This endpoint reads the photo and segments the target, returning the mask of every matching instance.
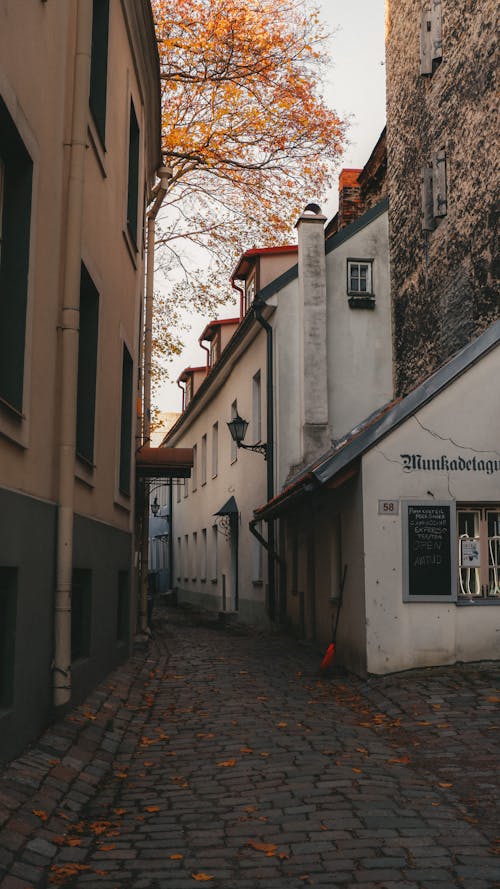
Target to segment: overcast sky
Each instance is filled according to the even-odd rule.
[[[325,100],[343,119],[350,118],[349,141],[339,167],[362,167],[368,158],[385,124],[384,8],[384,0],[319,0],[322,16],[331,31],[335,31],[331,46],[333,65],[325,91]],[[160,409],[166,411],[179,411],[181,407],[181,393],[175,381],[185,367],[204,363],[205,357],[197,342],[198,336],[205,325],[205,320],[194,315],[191,343],[168,367],[172,382],[165,386],[159,401]],[[326,215],[331,217],[337,209],[337,189],[333,189],[323,209]],[[235,312],[230,306],[220,311],[219,317],[231,317]]]

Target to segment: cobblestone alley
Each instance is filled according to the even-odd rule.
[[[200,883],[216,889],[297,889],[309,886],[366,889],[489,889],[500,886],[498,796],[500,665],[487,664],[421,671],[365,681],[337,672],[326,678],[318,678],[319,656],[308,647],[281,637],[275,639],[237,629],[221,629],[174,611],[159,626],[152,642],[112,675],[81,706],[46,732],[29,751],[0,771],[0,889],[28,889],[51,886],[150,889],[188,889]]]

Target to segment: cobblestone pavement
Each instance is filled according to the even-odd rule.
[[[364,681],[335,671],[331,677],[318,678],[318,654],[291,640],[214,627],[172,611],[147,647],[107,678],[83,704],[47,731],[31,749],[0,772],[0,889],[28,889],[51,886],[150,889],[188,889],[202,882],[215,889],[300,889],[305,886],[366,889],[489,889],[500,886],[498,796],[500,665],[484,664],[426,670]]]

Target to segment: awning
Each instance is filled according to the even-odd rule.
[[[136,453],[136,475],[140,478],[190,478],[193,465],[193,448],[179,448],[151,447],[143,446]]]
[[[238,508],[234,496],[231,496],[226,502],[214,515],[222,516],[227,515],[233,515],[238,514]]]

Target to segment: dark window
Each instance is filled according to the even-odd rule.
[[[120,461],[119,478],[119,487],[121,492],[127,495],[130,495],[131,455],[132,412],[133,376],[133,362],[130,353],[124,344],[123,350],[122,383],[121,424]]]
[[[106,111],[107,81],[109,11],[109,0],[93,0],[92,41],[89,104],[97,130],[103,144],[105,139]]]
[[[135,246],[137,244],[138,208],[138,186],[139,164],[139,154],[140,132],[133,104],[131,101],[130,111],[129,148],[128,177],[127,225],[129,233]]]
[[[16,622],[17,569],[1,567],[0,572],[0,709],[12,707],[13,699]]]
[[[118,576],[117,607],[117,628],[116,635],[117,641],[123,642],[127,640],[129,632],[129,575],[128,571],[119,571]]]
[[[97,363],[99,295],[83,263],[81,269],[80,296],[80,321],[78,369],[77,415],[76,448],[78,456],[91,463],[93,462]]]
[[[22,413],[29,256],[32,181],[32,161],[4,103],[0,97],[0,326],[0,399],[18,412]]]
[[[71,654],[72,662],[89,656],[90,652],[91,626],[91,616],[92,572],[87,569],[74,569],[73,573],[72,590],[71,625]]]

